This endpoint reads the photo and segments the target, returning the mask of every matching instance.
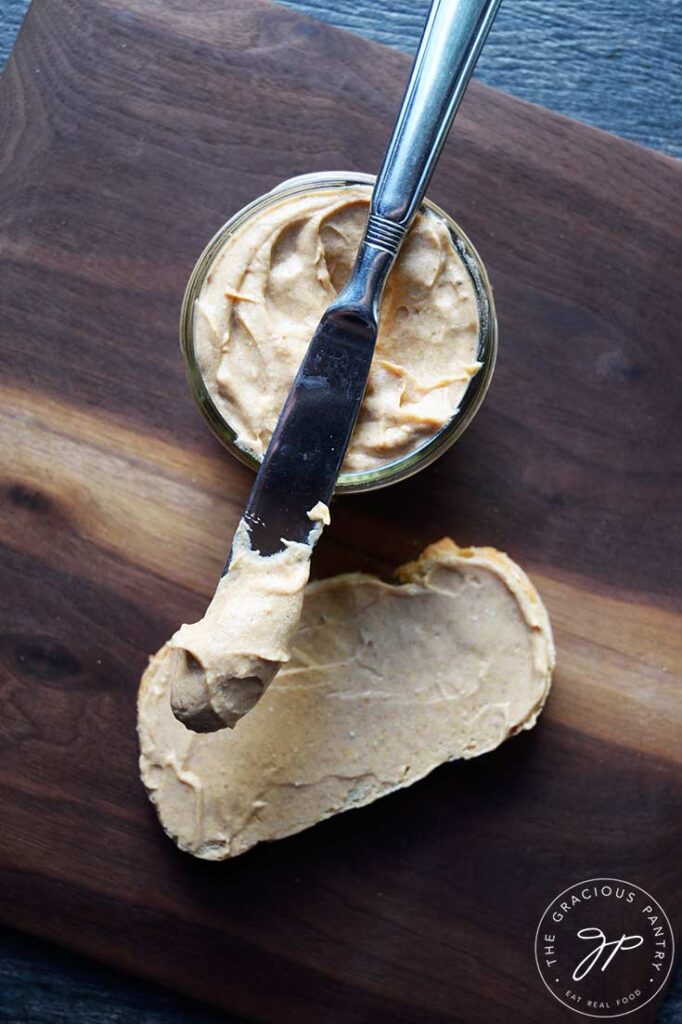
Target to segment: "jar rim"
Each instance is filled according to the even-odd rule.
[[[368,470],[340,473],[334,493],[358,493],[378,489],[407,479],[439,458],[466,430],[480,407],[489,387],[497,357],[498,331],[493,294],[485,266],[472,242],[457,222],[431,200],[425,197],[422,205],[441,219],[448,229],[454,246],[467,271],[475,291],[479,322],[477,359],[482,365],[469,383],[457,409],[448,421],[418,447],[393,460]],[[325,171],[298,175],[285,180],[241,208],[222,225],[207,244],[192,270],[183,298],[180,317],[180,345],[193,398],[214,435],[238,460],[256,472],[261,460],[237,443],[236,432],[218,409],[209,392],[199,366],[194,347],[194,328],[195,306],[207,275],[224,244],[251,217],[291,196],[304,192],[374,184],[375,176],[361,172]]]

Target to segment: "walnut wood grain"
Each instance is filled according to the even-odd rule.
[[[652,889],[674,919],[680,912],[676,874],[680,816],[679,413],[675,340],[682,311],[679,298],[680,170],[675,162],[477,86],[469,94],[430,194],[465,226],[484,255],[496,293],[502,334],[499,367],[485,407],[457,447],[421,476],[386,492],[339,501],[315,562],[318,576],[353,568],[388,572],[440,536],[502,547],[531,571],[555,623],[559,660],[554,692],[539,728],[480,761],[445,767],[411,790],[223,866],[196,863],[176,852],[160,831],[137,779],[134,699],[145,659],[180,621],[197,617],[214,584],[251,477],[209,437],[188,395],[176,341],[179,301],[194,259],[216,227],[238,207],[288,175],[317,168],[376,168],[407,71],[407,58],[256,0],[219,4],[35,0],[0,88],[3,382],[0,391],[2,591],[0,765],[2,919],[258,1020],[278,1022],[489,1022],[511,1012],[531,1024],[566,1019],[537,978],[531,950],[535,925],[549,898],[579,878],[611,873]]]

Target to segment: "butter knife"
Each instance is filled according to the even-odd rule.
[[[320,532],[312,528],[308,511],[320,501],[329,505],[365,391],[377,334],[381,299],[385,283],[421,201],[501,0],[433,0],[395,126],[372,195],[367,225],[348,283],[322,317],[291,388],[254,483],[243,517],[250,528],[251,547],[265,556],[283,549],[283,540],[313,543]]]

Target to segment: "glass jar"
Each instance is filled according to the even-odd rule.
[[[485,268],[474,246],[459,226],[441,209],[427,199],[423,203],[444,222],[473,285],[478,305],[479,332],[477,357],[482,366],[471,380],[457,411],[441,429],[423,441],[419,447],[391,461],[369,470],[342,473],[337,482],[336,493],[360,492],[374,490],[405,479],[433,462],[459,438],[475,416],[488,389],[496,360],[498,336],[493,295]],[[183,299],[180,322],[180,346],[185,359],[190,388],[197,404],[213,433],[235,457],[256,472],[260,463],[257,457],[239,446],[233,429],[216,407],[205,385],[195,353],[194,336],[195,305],[212,264],[226,241],[243,226],[248,219],[285,197],[322,190],[374,184],[374,176],[353,172],[320,172],[291,178],[243,208],[227,221],[210,241],[192,271]]]

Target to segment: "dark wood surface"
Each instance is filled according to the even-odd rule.
[[[176,852],[160,831],[137,781],[134,698],[144,660],[179,622],[201,613],[251,479],[208,435],[188,395],[175,339],[179,300],[194,259],[211,233],[236,208],[290,174],[318,168],[376,169],[407,70],[406,57],[254,0],[228,5],[35,1],[1,86],[2,124],[3,500],[1,863],[6,922],[260,1021],[487,1022],[511,1011],[529,1023],[566,1019],[537,977],[532,951],[534,929],[548,899],[579,878],[610,873],[649,888],[679,921],[679,625],[679,389],[677,385],[679,164],[478,86],[470,91],[430,194],[461,221],[487,261],[497,298],[502,336],[498,371],[485,407],[458,447],[418,478],[387,492],[340,501],[315,563],[319,576],[346,569],[389,570],[441,535],[504,548],[532,572],[554,619],[559,657],[554,693],[538,729],[478,762],[445,767],[411,790],[225,865],[199,864]]]
[[[576,4],[574,0],[517,0],[502,5],[474,75],[479,81],[671,155],[682,156],[682,77],[679,73],[679,49],[682,30],[682,15],[678,5],[666,0],[590,0],[590,4]],[[291,8],[407,52],[416,49],[431,0],[279,0]],[[0,7],[0,66],[4,65],[30,0],[2,0]]]

